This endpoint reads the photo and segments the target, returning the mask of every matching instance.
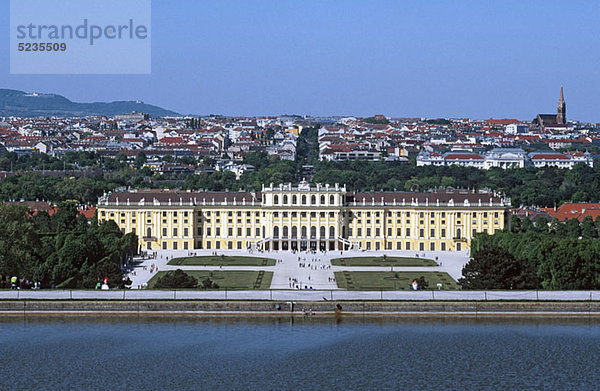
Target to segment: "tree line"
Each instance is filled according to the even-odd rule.
[[[593,220],[588,215],[581,223],[576,219],[571,219],[565,222],[540,218],[534,223],[527,219],[521,220],[513,215],[510,228],[492,235],[478,234],[471,243],[472,258],[463,269],[463,278],[458,281],[464,289],[537,289],[560,290],[589,290],[600,289],[600,219]]]
[[[56,213],[50,215],[46,212],[32,213],[26,206],[19,204],[5,204],[0,206],[0,287],[8,287],[10,279],[16,276],[24,289],[35,283],[40,282],[42,288],[93,288],[101,280],[108,278],[109,287],[124,287],[122,267],[137,252],[138,242],[136,234],[123,234],[113,221],[98,223],[96,217],[89,223],[83,215],[78,214],[76,202],[65,202],[60,205]]]

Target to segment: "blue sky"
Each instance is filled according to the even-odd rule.
[[[568,118],[600,122],[600,53],[600,1],[375,1],[294,1],[276,0],[236,1],[152,0],[152,75],[10,75],[8,54],[9,36],[9,0],[0,0],[0,33],[3,37],[4,56],[0,56],[0,88],[59,93],[73,100],[86,102],[138,99],[183,113],[241,115],[307,114],[312,115],[369,115],[380,113],[392,116],[410,116],[532,119],[538,112],[555,112],[560,86],[564,84]]]

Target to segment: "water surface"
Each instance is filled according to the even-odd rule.
[[[140,390],[410,390],[483,390],[488,389],[593,390],[600,384],[600,323],[584,321],[483,320],[430,319],[426,320],[382,319],[276,319],[189,319],[28,318],[0,320],[0,389],[112,390],[117,389]]]

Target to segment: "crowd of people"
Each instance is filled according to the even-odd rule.
[[[38,290],[36,289],[41,289],[41,281],[30,281],[24,277],[20,278],[17,276],[13,276],[9,278],[8,276],[3,274],[0,278],[0,289],[33,289]]]

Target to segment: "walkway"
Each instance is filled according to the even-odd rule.
[[[241,270],[256,271],[260,270],[273,272],[273,278],[271,284],[271,289],[295,289],[296,286],[316,289],[329,290],[338,289],[334,277],[334,272],[345,271],[389,271],[391,267],[361,267],[331,266],[331,259],[342,257],[347,258],[353,257],[380,256],[385,254],[389,257],[414,257],[418,254],[422,258],[438,259],[442,266],[424,267],[393,267],[394,272],[411,271],[446,272],[456,280],[462,276],[461,272],[464,265],[468,260],[468,254],[464,252],[450,252],[378,251],[338,251],[318,252],[314,254],[303,252],[293,253],[289,251],[253,252],[230,250],[217,250],[219,255],[232,256],[251,256],[271,258],[278,260],[275,266],[204,266],[189,266],[167,265],[168,261],[173,258],[189,256],[193,254],[197,256],[210,256],[216,250],[159,250],[156,254],[156,258],[144,260],[135,267],[135,276],[131,273],[129,277],[133,281],[132,288],[136,289],[149,281],[156,274],[150,272],[153,264],[160,271],[180,269],[185,270]],[[290,286],[290,279],[294,279],[294,283]]]

